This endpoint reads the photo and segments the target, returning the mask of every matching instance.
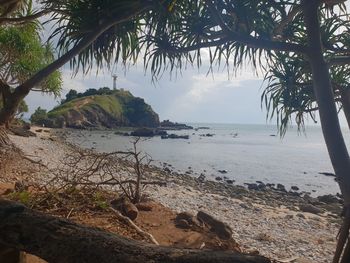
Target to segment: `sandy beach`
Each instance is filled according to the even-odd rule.
[[[193,214],[200,210],[206,211],[220,220],[228,224],[234,232],[233,237],[244,250],[251,251],[257,250],[261,254],[279,262],[331,262],[332,256],[335,249],[336,239],[339,227],[336,217],[335,212],[325,206],[317,213],[302,212],[299,205],[306,200],[296,197],[292,197],[285,193],[251,191],[217,182],[206,182],[202,183],[188,175],[181,175],[173,173],[167,175],[169,181],[167,186],[153,186],[147,188],[147,193],[156,201],[177,212],[189,211]],[[17,147],[21,149],[28,158],[37,161],[52,169],[59,166],[70,146],[64,143],[60,137],[56,137],[57,131],[52,131],[37,133],[37,137],[22,137],[11,135],[11,139]],[[153,173],[164,176],[164,170],[152,167]]]

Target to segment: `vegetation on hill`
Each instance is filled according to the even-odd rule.
[[[150,105],[146,104],[142,98],[134,97],[129,91],[119,90],[111,90],[106,87],[98,89],[90,89],[83,93],[78,93],[72,90],[67,93],[66,98],[60,105],[47,113],[47,117],[44,113],[39,119],[32,116],[32,121],[37,124],[43,124],[49,127],[61,127],[84,128],[92,127],[93,128],[113,128],[123,126],[133,126],[138,127],[142,126],[149,127],[155,127],[159,125],[159,117],[152,109]]]
[[[30,119],[31,123],[36,123],[34,124],[40,125],[44,124],[43,121],[45,121],[47,118],[47,110],[40,107],[39,106],[31,116]]]

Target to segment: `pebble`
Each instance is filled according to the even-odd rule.
[[[332,256],[335,248],[336,236],[339,226],[330,220],[330,216],[313,216],[307,221],[304,213],[295,211],[295,207],[301,207],[292,200],[300,200],[286,192],[284,185],[276,185],[282,193],[279,198],[267,191],[251,191],[255,193],[250,195],[246,188],[226,184],[206,181],[201,184],[201,191],[199,191],[197,178],[183,177],[179,175],[169,175],[174,182],[165,187],[153,186],[147,188],[147,194],[152,198],[177,212],[204,210],[230,226],[234,232],[233,236],[240,246],[251,251],[257,251],[261,254],[275,260],[294,257],[302,258],[310,262],[326,263],[332,261]],[[41,139],[37,137],[26,138],[16,136],[11,140],[27,155],[32,155],[36,152],[40,152],[40,157],[44,164],[52,168],[56,168],[67,153],[68,146],[58,140],[53,141]],[[266,234],[265,238],[270,241],[257,241],[257,232]],[[183,183],[173,180],[175,178],[182,179]],[[266,184],[267,187],[272,188],[273,184]],[[242,202],[243,197],[247,200]],[[284,208],[280,206],[284,203]]]

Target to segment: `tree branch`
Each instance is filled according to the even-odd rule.
[[[114,18],[105,22],[94,30],[80,41],[77,45],[70,50],[59,58],[38,72],[33,76],[15,89],[14,94],[15,97],[21,99],[25,97],[30,91],[34,87],[44,80],[48,76],[54,72],[65,64],[81,52],[97,39],[98,37],[111,27],[129,20],[133,17],[145,11],[151,7],[151,4],[148,4],[130,14],[126,14],[122,17]]]
[[[42,16],[49,14],[52,11],[50,10],[45,10],[38,12],[32,15],[30,15],[22,17],[14,17],[16,18],[10,17],[0,17],[0,25],[2,25],[8,23],[23,23],[27,22],[32,21],[41,17]]]
[[[308,48],[305,46],[297,44],[276,41],[272,41],[264,39],[247,36],[242,35],[235,32],[232,32],[231,34],[219,40],[208,42],[203,42],[195,45],[184,47],[178,47],[168,50],[168,51],[176,53],[185,53],[203,48],[207,48],[216,46],[223,45],[236,42],[240,44],[246,45],[252,48],[258,48],[268,50],[282,51],[289,52],[293,52],[302,54],[306,54],[308,52]]]
[[[212,0],[205,0],[214,18],[223,31],[227,35],[220,40],[206,43],[202,43],[196,46],[207,47],[215,46],[222,41],[226,39],[230,41],[239,43],[254,48],[259,48],[267,50],[283,51],[299,53],[306,54],[308,50],[307,47],[299,44],[290,43],[278,41],[274,41],[260,38],[253,37],[249,35],[244,35],[234,31],[226,25],[221,15],[215,7],[212,2]],[[291,11],[291,15],[290,20],[299,12],[300,12],[301,8],[296,8]],[[197,49],[199,49],[194,46],[186,48],[192,51]],[[288,19],[283,23],[287,24],[290,22]]]
[[[273,31],[273,35],[275,35],[278,39],[278,36],[282,36],[283,31],[288,24],[301,12],[302,12],[302,10],[301,6],[294,6],[290,11],[286,17],[277,25]]]

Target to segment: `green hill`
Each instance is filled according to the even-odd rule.
[[[150,105],[146,104],[142,98],[134,97],[129,91],[119,90],[111,90],[104,88],[97,90],[89,90],[83,94],[74,94],[73,98],[67,96],[66,101],[49,112],[48,111],[47,118],[43,123],[47,126],[52,127],[63,127],[78,128],[82,129],[91,127],[92,128],[113,128],[126,126],[133,127],[155,127],[159,126],[159,117],[152,109]]]

